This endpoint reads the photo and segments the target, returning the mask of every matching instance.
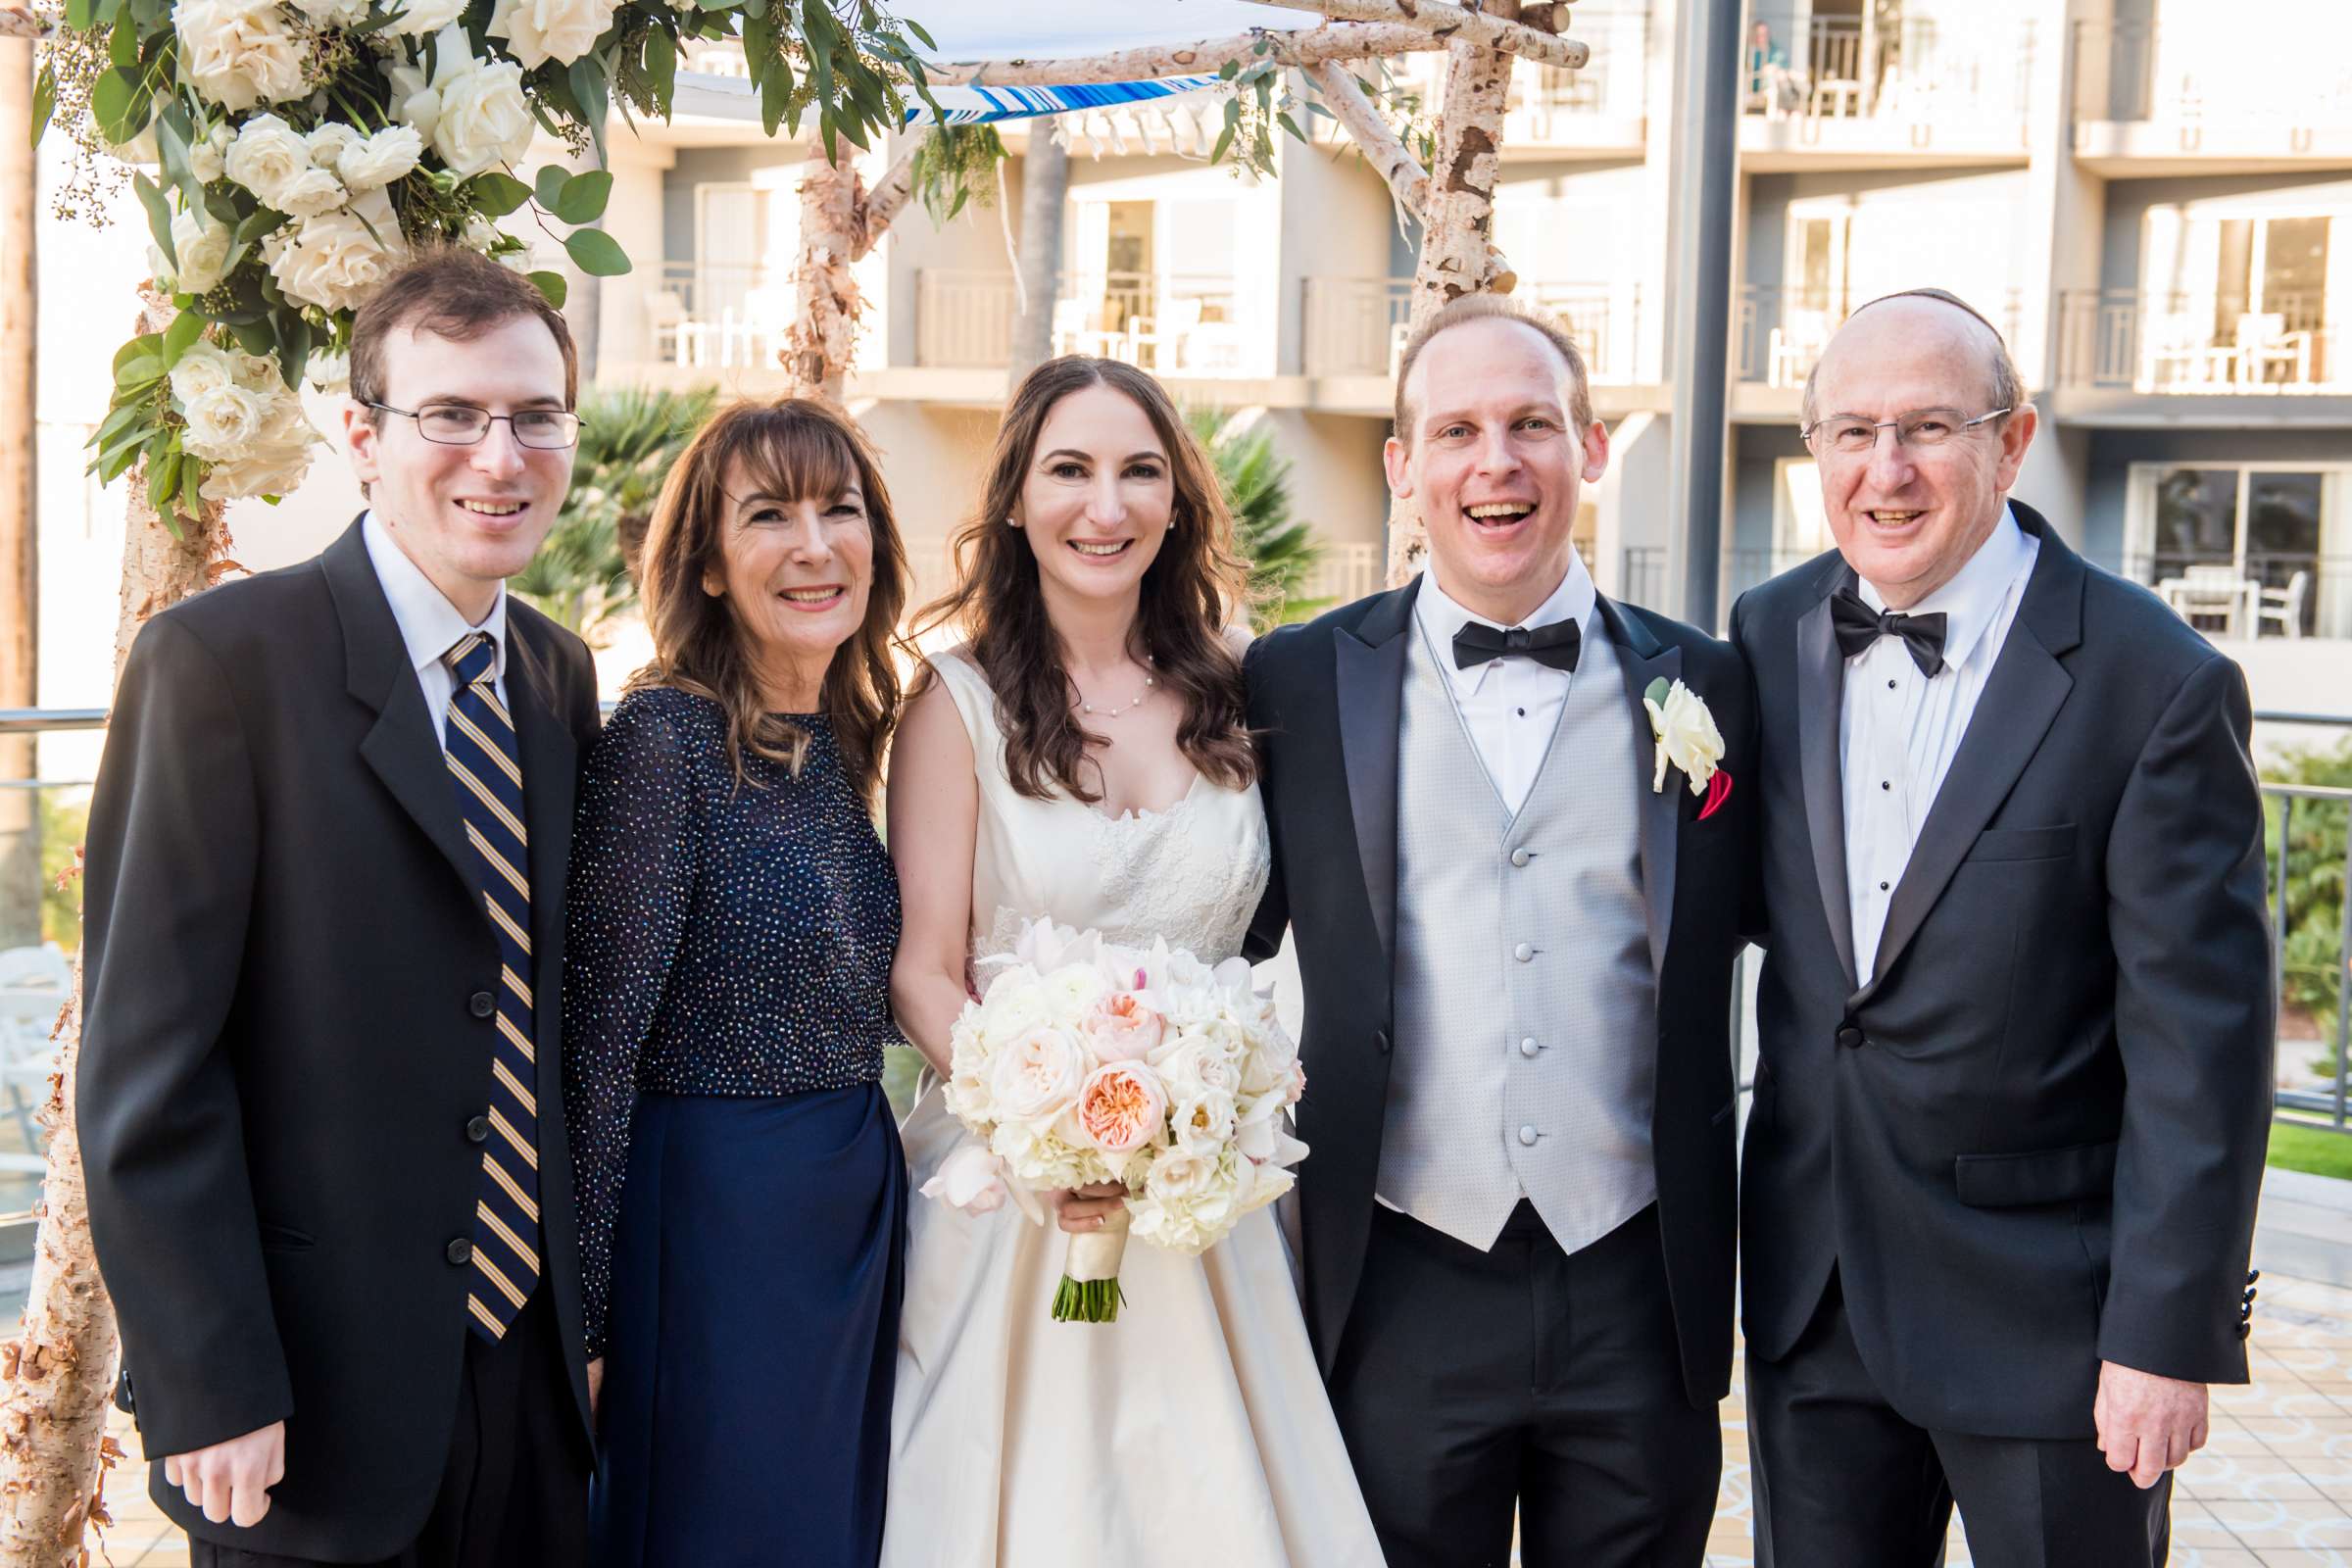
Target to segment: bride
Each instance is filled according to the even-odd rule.
[[[921,618],[962,632],[964,645],[935,657],[896,739],[888,798],[889,845],[901,878],[905,924],[890,988],[899,1023],[941,1074],[980,958],[1011,949],[1025,918],[1042,917],[1141,946],[1159,936],[1212,963],[1237,954],[1270,866],[1235,639],[1244,580],[1214,470],[1156,380],[1118,362],[1060,358],[1028,375],[1005,413],[990,465],[982,513],[956,541],[961,585]],[[1120,1272],[1126,1306],[1110,1326],[1052,1321],[1066,1238],[1007,1205],[977,1215],[926,1200],[910,1214],[884,1568],[1026,1568],[1078,1556],[1139,1567],[1353,1568],[1381,1557],[1319,1377],[1272,1210],[1259,1209],[1199,1258],[1131,1244]],[[932,1090],[912,1111],[902,1136],[920,1184],[966,1139]],[[1060,1232],[1089,1234],[1120,1205],[1115,1186],[1051,1195]]]

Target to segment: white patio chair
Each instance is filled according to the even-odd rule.
[[[1801,384],[1826,347],[1832,331],[1828,310],[1793,308],[1784,313],[1784,321],[1770,330],[1768,344],[1767,385],[1775,387],[1792,387]]]
[[[2258,637],[2266,624],[2277,622],[2283,636],[2293,639],[2303,636],[2302,615],[2311,585],[2311,571],[2299,569],[2292,573],[2286,586],[2281,589],[2264,588],[2260,590],[2260,602],[2257,609],[2255,633]]]
[[[2211,316],[2193,312],[2156,313],[2148,316],[2142,338],[2143,390],[2157,391],[2185,386],[2206,387],[2233,380],[2238,357],[2236,347],[2215,343]]]
[[[2234,352],[2236,375],[2243,384],[2267,384],[2272,368],[2284,368],[2290,385],[2308,385],[2311,379],[2311,334],[2306,331],[2287,331],[2282,313],[2250,314],[2239,316],[2235,335]]]
[[[1198,297],[1165,299],[1155,315],[1131,317],[1126,326],[1127,352],[1123,357],[1131,364],[1142,365],[1141,350],[1147,346],[1152,349],[1152,368],[1164,373],[1182,366],[1184,340],[1200,326],[1204,302]]]

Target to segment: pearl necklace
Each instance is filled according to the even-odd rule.
[[[1113,719],[1140,707],[1149,697],[1156,684],[1155,675],[1147,674],[1142,692],[1134,699],[1123,706],[1100,709],[1082,698],[1078,706],[1086,716]],[[1148,659],[1144,662],[1149,665],[1152,662]]]

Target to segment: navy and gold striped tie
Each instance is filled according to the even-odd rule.
[[[447,712],[445,748],[467,839],[475,853],[484,904],[499,943],[503,970],[496,1001],[487,1137],[471,1245],[473,1276],[466,1298],[471,1329],[488,1340],[501,1339],[527,1298],[540,1271],[536,1123],[528,862],[522,784],[513,721],[493,688],[496,643],[487,633],[473,632],[443,656],[456,677]]]

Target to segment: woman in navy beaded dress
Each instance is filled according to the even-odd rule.
[[[579,796],[567,904],[564,1093],[580,1216],[590,1385],[600,1429],[591,1526],[597,1568],[657,1563],[873,1565],[881,1537],[903,1273],[906,1169],[880,1078],[892,1025],[887,981],[901,923],[897,880],[870,818],[880,756],[899,703],[888,644],[906,594],[906,567],[879,469],[857,427],[819,404],[798,400],[731,408],[701,431],[666,481],[644,547],[641,587],[655,650],[589,755]]]

